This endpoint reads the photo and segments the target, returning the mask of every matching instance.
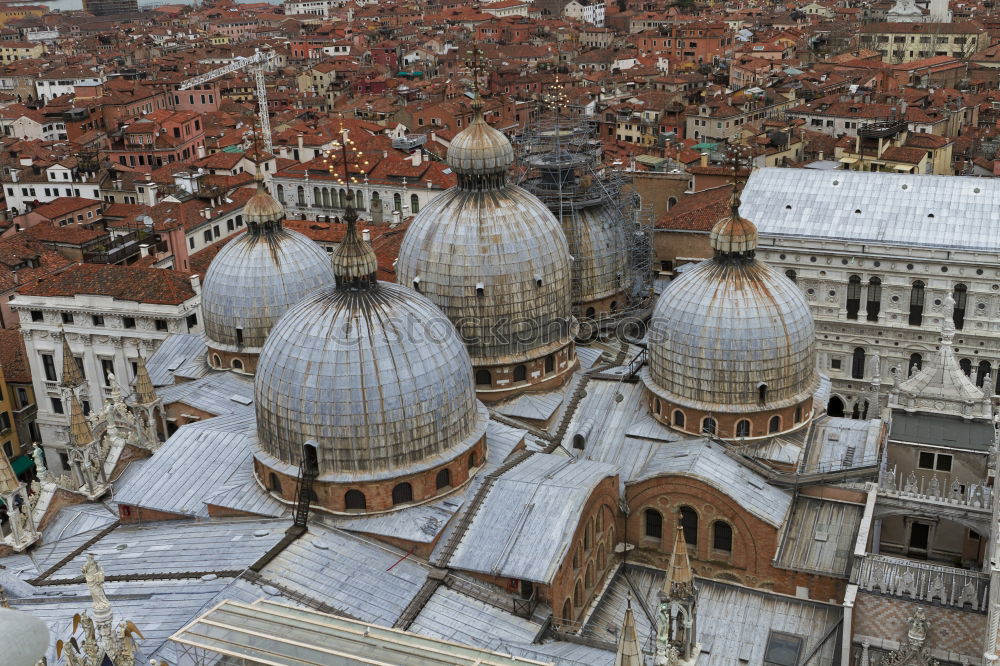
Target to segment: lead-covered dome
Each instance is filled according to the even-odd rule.
[[[488,413],[476,399],[471,362],[454,329],[429,300],[400,285],[376,282],[374,257],[370,248],[356,237],[352,218],[346,239],[334,257],[337,286],[319,290],[290,309],[274,327],[260,357],[255,383],[259,451],[256,458],[265,468],[294,478],[304,442],[312,440],[318,444],[319,483],[354,487],[430,471],[437,475],[446,468],[448,484],[430,484],[432,495],[456,484],[478,463],[471,459],[458,470],[447,467],[460,457],[483,446]],[[421,499],[421,484],[410,480],[413,501]],[[342,494],[320,499],[337,510]],[[377,500],[369,492],[368,509]]]
[[[508,184],[505,177],[514,155],[508,139],[485,123],[477,105],[475,120],[457,136],[449,149],[448,160],[458,175],[458,185],[439,195],[414,218],[401,245],[396,268],[399,282],[420,292],[437,305],[458,328],[476,368],[492,368],[476,375],[481,397],[491,387],[532,384],[536,380],[545,381],[567,371],[575,362],[571,354],[560,352],[568,349],[577,328],[571,313],[570,257],[566,238],[557,219],[539,199],[522,188]],[[516,378],[499,378],[505,370],[550,356],[554,356],[538,368],[521,367]]]
[[[230,358],[240,358],[241,368],[247,369],[248,357],[258,354],[274,324],[289,307],[317,288],[333,284],[334,276],[328,254],[306,236],[282,227],[281,222],[284,215],[281,205],[266,192],[262,181],[258,180],[258,190],[243,208],[248,230],[227,243],[212,261],[206,273],[202,290],[202,317],[210,351],[210,360],[215,366],[230,367]]]
[[[799,288],[786,276],[755,258],[757,231],[752,223],[738,216],[739,199],[734,195],[731,214],[717,223],[710,236],[716,257],[702,262],[680,276],[665,289],[654,308],[649,337],[649,366],[642,375],[650,391],[674,407],[687,407],[703,414],[733,413],[748,414],[765,412],[777,416],[780,431],[805,420],[800,410],[793,419],[791,410],[807,406],[820,381],[816,366],[814,322],[809,307]],[[762,426],[765,432],[775,432],[774,425]],[[781,410],[790,409],[786,419]]]

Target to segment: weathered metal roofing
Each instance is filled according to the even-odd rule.
[[[813,659],[817,664],[833,664],[839,642],[835,631],[832,637],[826,637],[828,630],[840,620],[843,612],[839,606],[780,595],[765,591],[698,578],[695,583],[697,592],[697,635],[702,650],[698,660],[699,666],[732,666],[736,664],[763,664],[766,647],[771,631],[790,633],[803,638],[803,655],[809,654],[825,636],[827,640],[819,648]],[[631,588],[624,578],[625,572],[655,617],[665,572],[630,564],[624,572],[619,569],[585,626],[595,634],[613,638],[606,627],[620,627]],[[638,611],[633,597],[633,608],[640,642],[644,644],[655,631],[648,616]]]
[[[289,308],[315,289],[334,283],[333,267],[326,252],[303,234],[281,228],[267,233],[244,233],[225,245],[212,261],[204,279],[201,308],[204,330],[213,348],[231,351],[259,351],[272,327]],[[241,329],[242,342],[237,337],[237,329]]]
[[[609,297],[624,291],[629,287],[628,281],[626,225],[620,219],[622,214],[613,203],[609,202],[596,206],[587,206],[571,212],[566,210],[562,217],[562,224],[572,256],[573,286],[573,303],[578,304]],[[625,303],[618,303],[619,308],[624,307]]]
[[[414,619],[410,629],[424,635],[500,651],[502,644],[509,642],[531,643],[539,632],[541,625],[490,605],[444,586],[439,586]]]
[[[253,385],[250,379],[233,373],[224,372],[210,374],[197,380],[162,387],[157,392],[165,405],[180,403],[201,411],[220,416],[236,414],[244,415],[253,414]]]
[[[864,505],[820,499],[799,495],[784,529],[777,557],[778,566],[795,570],[847,578],[850,572],[851,556],[864,510]]]
[[[656,302],[649,331],[649,366],[642,371],[642,379],[653,392],[673,402],[706,411],[747,413],[791,406],[810,398],[820,382],[816,368],[815,333],[812,314],[801,290],[789,278],[760,261],[724,261],[710,258],[674,280]],[[766,400],[761,403],[758,391],[761,384],[766,384]]]
[[[117,516],[109,511],[103,504],[84,504],[65,507],[59,510],[58,514],[45,526],[43,542],[34,548],[33,553],[35,560],[43,570],[58,562],[104,530],[117,520]]]
[[[570,255],[566,239],[559,222],[538,198],[517,186],[506,186],[483,190],[468,190],[455,186],[437,197],[419,212],[410,225],[401,245],[396,267],[399,283],[419,290],[434,302],[458,329],[467,346],[474,365],[513,363],[547,354],[569,343],[575,332],[572,324]]]
[[[315,521],[310,524],[308,533],[296,540],[264,567],[261,572],[264,581],[273,581],[310,599],[328,604],[364,621],[392,626],[426,580],[428,566],[406,556],[405,552],[325,526]]]
[[[489,490],[449,561],[451,567],[462,570],[549,584],[559,564],[565,556],[584,504],[598,484],[605,478],[616,474],[617,468],[612,465],[547,454],[534,454],[500,476]]]
[[[290,520],[214,520],[210,521],[167,521],[137,525],[122,525],[86,548],[86,553],[80,553],[49,576],[54,580],[79,577],[87,553],[93,554],[101,564],[107,576],[132,576],[157,574],[167,578],[177,573],[242,571],[258,559],[283,537]]]
[[[326,481],[390,478],[445,463],[463,454],[483,437],[488,419],[485,408],[476,400],[472,367],[466,352],[454,329],[428,299],[397,284],[381,283],[374,289],[359,291],[322,289],[292,308],[273,329],[258,363],[255,386],[260,450],[257,455],[269,467],[285,466],[297,471],[302,443],[311,439],[319,443],[319,475]]]
[[[683,475],[697,478],[729,496],[745,509],[762,520],[776,527],[781,525],[787,514],[791,501],[790,494],[767,483],[764,478],[727,455],[720,444],[701,438],[675,442],[665,446],[658,447],[641,471],[631,482],[637,482],[663,475]]]
[[[115,489],[115,502],[189,516],[208,517],[205,500],[223,487],[238,469],[251,467],[250,445],[253,438],[252,431],[232,428],[233,423],[224,419],[210,419],[204,422],[184,425],[175,433],[134,473],[123,476]]]
[[[812,435],[804,471],[824,473],[866,466],[877,465],[883,424],[881,419],[862,420],[825,416],[813,422]]]
[[[152,356],[146,361],[147,369],[154,387],[167,386],[175,383],[175,373],[185,366],[201,363],[202,371],[195,376],[188,374],[182,376],[189,378],[196,378],[201,376],[208,370],[203,361],[207,349],[204,336],[199,334],[172,334],[163,340]]]
[[[942,247],[994,252],[1000,251],[1000,184],[994,179],[954,176],[902,174],[782,168],[764,168],[753,171],[742,193],[741,213],[756,223],[762,236],[784,236],[833,239],[904,246]]]

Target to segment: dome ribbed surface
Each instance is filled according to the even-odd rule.
[[[649,336],[649,367],[644,376],[653,391],[666,398],[695,408],[725,412],[773,409],[795,404],[813,395],[819,380],[816,366],[814,322],[809,307],[799,289],[792,281],[769,266],[756,260],[730,262],[713,259],[704,261],[669,284],[655,306]],[[758,385],[767,384],[767,398],[764,404],[758,403]]]
[[[513,147],[505,135],[485,122],[478,109],[471,124],[456,135],[448,149],[447,162],[456,173],[474,175],[506,171],[513,164],[514,158]]]
[[[486,431],[487,411],[476,399],[471,363],[454,329],[430,301],[402,286],[380,282],[377,288],[352,291],[332,288],[320,290],[289,310],[273,330],[261,354],[255,381],[258,440],[265,464],[299,465],[301,445],[310,438],[319,443],[320,479],[332,482],[382,479],[420,471],[451,460],[475,445]]]
[[[566,214],[564,229],[574,260],[573,269],[577,276],[576,291],[573,295],[574,302],[586,302],[608,297],[621,292],[626,288],[627,262],[627,243],[623,226],[617,218],[621,215],[611,203],[581,208],[575,216]]]
[[[284,210],[281,204],[267,192],[263,185],[262,181],[258,180],[258,188],[254,195],[248,200],[244,206],[243,214],[248,224],[257,223],[263,224],[264,223],[283,219],[285,214]]]
[[[278,227],[262,233],[247,231],[225,245],[213,260],[206,274],[202,291],[202,315],[205,332],[213,348],[237,351],[262,347],[274,323],[294,304],[315,289],[334,284],[334,273],[328,254],[304,235]],[[238,346],[235,331],[242,328],[243,344]]]
[[[509,185],[475,192],[455,186],[438,196],[413,219],[401,245],[396,268],[400,284],[417,288],[445,313],[458,329],[476,366],[518,361],[550,352],[572,339],[570,257],[566,239],[558,221],[537,197],[518,187]]]

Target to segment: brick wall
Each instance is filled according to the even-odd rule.
[[[626,528],[626,541],[636,545],[636,550],[629,554],[629,560],[666,570],[673,545],[681,506],[691,507],[698,514],[698,536],[696,545],[688,546],[693,568],[697,575],[795,595],[797,587],[808,587],[810,598],[825,601],[843,598],[845,581],[830,577],[799,573],[773,567],[772,562],[777,550],[778,529],[753,515],[726,494],[697,479],[675,475],[668,475],[625,486],[629,512]],[[728,523],[732,529],[732,551],[728,553],[713,548],[713,523],[716,519]],[[662,515],[662,534],[659,540],[645,536],[645,511],[648,507],[656,510]]]

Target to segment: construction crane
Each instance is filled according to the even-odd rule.
[[[256,94],[259,110],[259,121],[265,149],[269,153],[273,152],[272,140],[264,76],[264,72],[272,62],[274,55],[270,50],[256,50],[253,56],[238,58],[229,64],[185,81],[178,86],[177,90],[187,90],[196,86],[204,84],[230,73],[248,68],[252,69],[256,84]]]

